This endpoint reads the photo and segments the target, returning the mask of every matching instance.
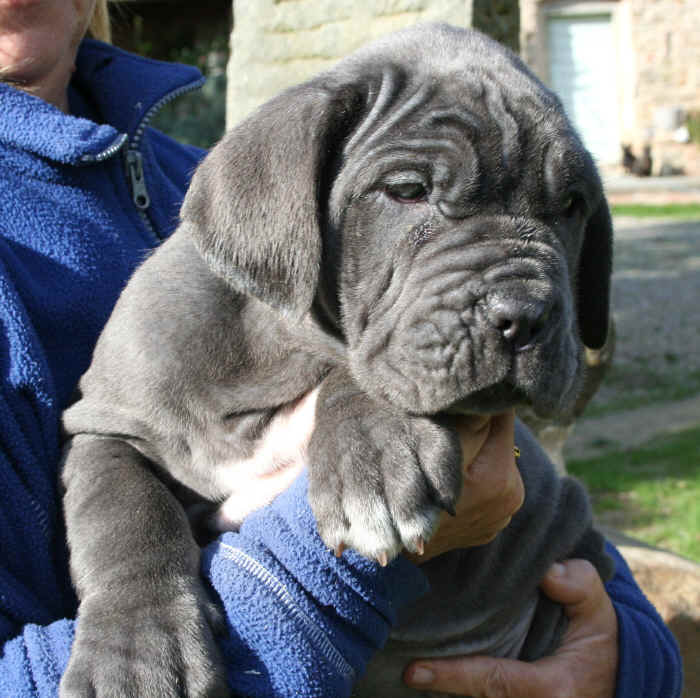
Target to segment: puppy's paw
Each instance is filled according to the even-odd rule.
[[[461,487],[460,449],[456,432],[432,419],[396,414],[377,405],[364,395],[355,393],[349,401],[327,400],[319,409],[316,428],[309,449],[309,496],[321,539],[338,554],[347,546],[384,565],[404,549],[422,554],[423,545],[436,530],[442,510],[453,511]]]
[[[198,580],[182,580],[162,585],[152,596],[145,590],[136,597],[129,592],[125,600],[122,589],[110,594],[102,593],[87,597],[80,605],[76,635],[67,669],[62,678],[59,692],[60,698],[114,698],[128,696],[148,696],[154,698],[171,698],[175,696],[190,698],[223,698],[230,695],[218,649],[214,641],[214,633],[223,628],[223,619],[218,607],[209,601]]]

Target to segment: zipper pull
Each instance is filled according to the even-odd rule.
[[[128,150],[127,155],[127,162],[134,204],[142,211],[147,209],[150,205],[150,197],[147,190],[144,177],[142,157],[140,152],[133,150]]]

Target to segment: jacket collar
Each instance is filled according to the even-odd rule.
[[[147,59],[94,40],[87,39],[82,42],[76,61],[76,71],[70,86],[90,96],[97,113],[109,115],[110,123],[97,123],[93,120],[65,114],[51,104],[0,82],[0,144],[12,148],[27,151],[56,162],[72,165],[82,165],[108,158],[117,153],[128,139],[138,140],[145,126],[160,105],[179,94],[200,87],[204,80],[196,68]]]

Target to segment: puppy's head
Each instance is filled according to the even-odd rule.
[[[408,412],[494,411],[526,401],[542,415],[568,409],[576,397],[581,375],[582,344],[596,349],[604,344],[607,334],[612,236],[610,216],[595,168],[557,100],[510,52],[474,31],[439,25],[421,25],[387,37],[344,60],[334,69],[273,99],[231,132],[197,171],[183,209],[183,219],[211,268],[241,292],[253,295],[297,318],[312,310],[344,337],[352,373],[365,391]]]

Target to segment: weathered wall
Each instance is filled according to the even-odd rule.
[[[664,121],[655,112],[662,105],[683,107],[688,110],[700,108],[700,4],[695,0],[628,0],[630,3],[633,47],[637,58],[637,116],[640,123],[651,127],[658,121]]]
[[[523,59],[547,82],[548,76],[545,15],[548,8],[568,8],[585,14],[589,6],[594,14],[607,5],[612,14],[617,45],[617,65],[610,68],[617,73],[619,119],[622,141],[633,145],[635,153],[640,154],[644,144],[651,144],[656,174],[664,163],[679,168],[692,175],[700,175],[700,150],[696,145],[679,143],[674,140],[687,112],[700,111],[700,3],[696,0],[622,0],[607,2],[580,0],[520,0],[520,42]]]
[[[305,79],[322,70],[368,41],[386,33],[420,21],[443,20],[459,26],[470,26],[472,0],[234,0],[234,28],[231,38],[231,56],[228,69],[227,120],[229,127],[282,89]]]
[[[526,64],[540,77],[544,77],[546,70],[546,55],[543,50],[539,24],[540,20],[539,16],[541,0],[520,0],[520,33],[519,40],[520,54]]]
[[[636,82],[634,113],[637,126],[637,142],[646,141],[653,143],[652,153],[658,167],[663,163],[684,169],[688,174],[700,174],[700,152],[697,147],[687,147],[674,141],[674,130],[683,123],[686,112],[700,111],[700,5],[697,0],[628,0],[630,7],[631,37],[636,60]]]

